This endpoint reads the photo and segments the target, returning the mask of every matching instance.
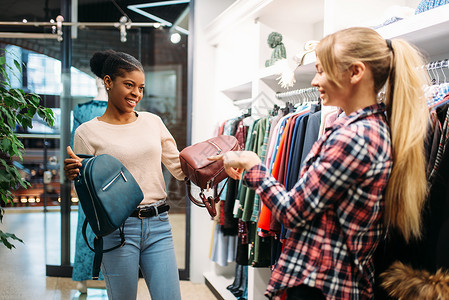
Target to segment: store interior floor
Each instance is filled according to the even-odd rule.
[[[4,232],[14,233],[24,241],[24,244],[14,241],[15,248],[10,250],[0,244],[0,299],[5,300],[39,299],[64,300],[91,299],[99,300],[108,299],[104,285],[104,281],[87,281],[87,294],[81,294],[77,289],[77,283],[70,278],[46,277],[46,265],[58,265],[60,260],[60,214],[58,210],[50,210],[45,214],[41,209],[14,209],[7,208],[0,229]],[[189,281],[180,281],[182,299],[215,300],[216,298],[204,283],[193,283]],[[175,224],[184,220],[184,215],[177,217],[177,214],[172,214],[170,218],[175,239],[185,235],[175,233],[176,228],[184,228],[183,224]],[[138,299],[151,299],[144,280],[139,279]],[[71,213],[71,233],[76,232],[77,211]],[[71,248],[74,249],[74,238],[72,238],[72,244]],[[73,262],[73,249],[70,254]]]

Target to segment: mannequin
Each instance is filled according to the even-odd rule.
[[[87,284],[86,280],[90,280],[92,277],[92,268],[94,253],[86,245],[82,235],[82,226],[85,219],[85,215],[80,204],[78,204],[78,219],[76,235],[75,251],[74,268],[73,266],[72,280],[78,281],[77,288],[82,294],[87,292]],[[76,106],[73,111],[73,127],[71,137],[71,145],[73,148],[73,140],[75,131],[79,125],[101,115],[105,112],[108,100],[108,96],[102,79],[97,77],[96,82],[98,93],[96,97],[89,101]],[[87,237],[90,242],[95,236],[88,225],[87,232]],[[103,279],[102,274],[99,279]]]
[[[104,85],[103,80],[97,77],[96,79],[96,83],[98,92],[97,96],[92,100],[106,101],[108,100],[108,96]]]

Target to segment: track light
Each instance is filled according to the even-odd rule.
[[[175,32],[176,33],[172,33],[170,37],[170,41],[174,44],[175,44],[179,43],[181,39],[181,35],[179,33]]]

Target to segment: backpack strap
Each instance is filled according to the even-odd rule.
[[[94,246],[95,252],[93,264],[92,275],[92,279],[94,280],[98,280],[99,278],[100,268],[103,255],[103,250],[102,252],[103,246],[103,238],[101,237],[95,237],[94,240]]]
[[[108,249],[103,250],[103,237],[94,237],[94,247],[92,248],[89,244],[86,233],[88,221],[86,219],[83,224],[82,232],[84,240],[86,244],[91,251],[95,252],[93,265],[92,276],[92,280],[98,280],[102,258],[104,253],[111,251],[124,246],[125,242],[124,228],[124,224],[119,228],[119,232],[121,240],[120,244]]]

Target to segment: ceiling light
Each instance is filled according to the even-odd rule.
[[[173,33],[172,35],[171,33],[170,40],[171,42],[175,44],[179,43],[181,39],[181,35],[178,33]]]
[[[140,4],[132,5],[128,5],[127,8],[133,11],[153,20],[160,23],[165,26],[171,27],[172,26],[178,31],[184,34],[189,34],[188,30],[185,29],[179,26],[177,26],[168,21],[147,12],[142,9],[145,8],[150,8],[164,6],[182,4],[188,3],[191,1],[189,0],[173,0],[169,1],[165,1],[155,2]]]

